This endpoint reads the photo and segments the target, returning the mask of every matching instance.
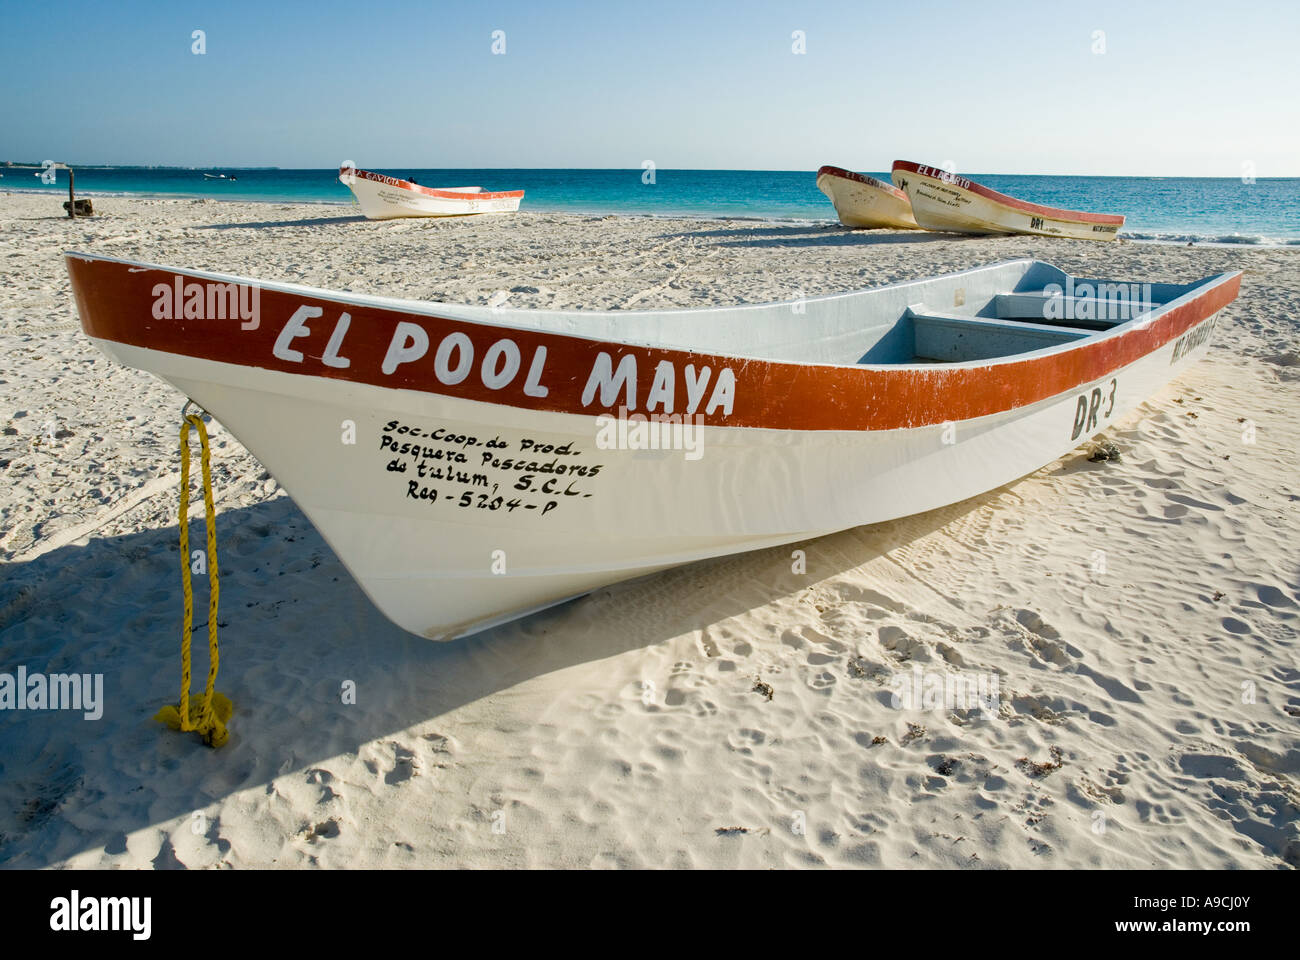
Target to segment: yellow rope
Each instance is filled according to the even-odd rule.
[[[184,599],[184,620],[182,628],[182,682],[179,706],[166,705],[154,717],[175,730],[198,732],[206,745],[219,748],[229,738],[226,725],[233,711],[231,701],[224,695],[214,690],[219,663],[218,626],[219,577],[216,544],[215,514],[210,471],[210,455],[208,437],[201,415],[184,415],[180,434],[181,474],[179,519],[181,564]],[[188,519],[190,460],[189,432],[191,426],[197,429],[200,443],[207,540],[207,562],[210,588],[208,627],[209,651],[209,669],[205,692],[201,702],[190,702],[193,602],[190,565]]]

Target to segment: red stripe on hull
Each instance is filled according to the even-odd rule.
[[[1042,401],[1104,377],[1172,341],[1236,298],[1241,275],[1227,275],[1189,301],[1164,313],[1145,326],[1085,343],[1068,351],[1022,360],[1010,359],[973,367],[900,368],[791,363],[655,348],[410,313],[396,308],[358,305],[343,300],[261,288],[259,325],[253,330],[241,329],[240,320],[154,320],[155,284],[173,285],[177,276],[202,284],[223,282],[182,272],[68,255],[68,267],[83,329],[91,337],[185,356],[297,374],[420,391],[527,409],[594,415],[613,408],[602,407],[599,394],[585,407],[580,399],[599,354],[608,353],[615,370],[626,355],[636,356],[637,410],[643,410],[660,361],[674,364],[679,402],[674,412],[683,413],[685,365],[712,370],[706,400],[722,368],[730,368],[737,380],[732,413],[698,411],[709,425],[789,430],[883,430],[918,427],[985,416]],[[450,387],[434,375],[437,345],[451,333],[461,333],[473,344],[474,366],[463,382]],[[479,365],[489,347],[503,339],[513,340],[523,358],[521,373],[502,389],[488,389],[479,377]],[[385,376],[380,368],[399,322],[418,324],[428,335],[427,354]],[[273,353],[277,337],[293,313],[304,305],[322,308],[323,315],[308,322],[310,333],[291,342],[305,361],[282,360]],[[347,368],[331,367],[321,362],[339,315],[346,310],[352,321],[340,352],[351,361]],[[549,390],[543,398],[524,393],[525,374],[538,346],[547,348],[542,384]]]
[[[823,165],[817,172],[817,176],[830,175],[857,182],[874,187],[896,196],[903,200],[908,200],[907,194],[893,185],[871,177],[831,165]]]

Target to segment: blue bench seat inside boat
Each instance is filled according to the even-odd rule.
[[[1003,357],[1030,352],[1090,336],[1097,331],[992,317],[980,317],[938,311],[921,304],[906,309],[896,326],[875,344],[858,362],[867,364],[940,363],[966,362]]]
[[[1092,331],[1015,320],[972,317],[928,311],[924,313],[915,312],[908,308],[914,334],[914,357],[918,360],[929,360],[948,363],[989,359],[1029,352],[1091,336]]]
[[[996,295],[984,312],[1000,319],[1025,320],[1042,325],[1072,327],[1095,330],[1103,330],[1138,317],[1160,305],[1160,303],[1108,297],[1069,297],[1056,293],[1036,291]]]

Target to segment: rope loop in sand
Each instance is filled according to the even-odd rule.
[[[218,626],[219,576],[216,541],[215,512],[210,469],[210,452],[208,436],[202,417],[188,412],[193,401],[187,401],[182,411],[180,435],[181,470],[179,517],[179,535],[184,604],[182,632],[182,681],[179,705],[165,705],[154,717],[175,730],[198,732],[207,746],[219,747],[229,739],[226,724],[234,710],[230,699],[214,689],[219,665]],[[208,624],[209,668],[205,691],[201,701],[192,702],[190,698],[193,601],[190,562],[188,525],[190,458],[189,434],[191,427],[198,430],[207,540],[207,567],[210,587]]]

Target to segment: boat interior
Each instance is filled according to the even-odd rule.
[[[922,303],[908,308],[890,335],[899,337],[896,345],[882,337],[858,362],[862,363],[941,363],[970,362],[1020,354],[1091,337],[1163,305],[1116,297],[1070,296],[1052,291],[1025,291],[1007,294],[996,294],[973,315],[939,310]]]
[[[857,362],[871,364],[960,363],[1008,357],[1095,337],[1129,322],[1148,317],[1201,284],[1155,284],[1063,277],[1040,284],[1036,278],[1010,292],[981,296],[961,306],[937,309],[926,302],[909,306],[892,329],[861,356]]]

